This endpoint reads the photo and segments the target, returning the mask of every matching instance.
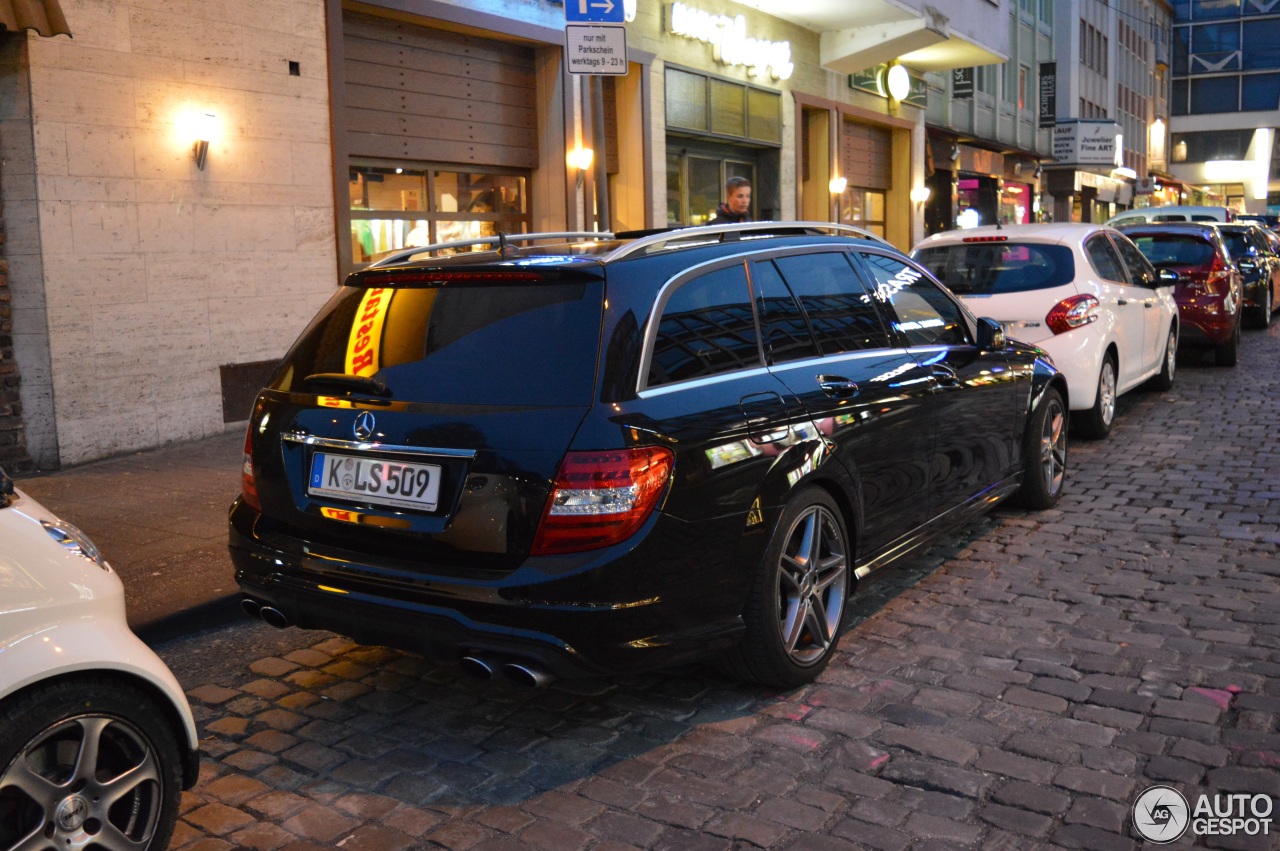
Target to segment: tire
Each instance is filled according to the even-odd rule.
[[[783,511],[760,566],[756,570],[743,614],[746,630],[742,643],[724,659],[724,668],[735,677],[779,688],[794,688],[813,681],[828,664],[837,646],[850,587],[850,550],[841,511],[828,493],[817,487],[807,487],[794,494]]]
[[[168,846],[178,812],[182,776],[181,753],[168,716],[147,692],[129,684],[101,675],[72,678],[39,685],[0,704],[0,849],[19,847],[60,848],[89,846],[111,848],[136,847],[161,851]],[[97,745],[84,765],[78,764],[88,742]],[[34,845],[23,840],[33,836],[45,837]]]
[[[1172,388],[1176,369],[1177,353],[1177,336],[1176,327],[1171,326],[1166,343],[1161,371],[1149,381],[1149,388],[1156,391],[1166,391]]]
[[[1261,302],[1256,309],[1252,319],[1252,327],[1263,330],[1268,329],[1271,323],[1274,307],[1270,282],[1268,281],[1262,295]]]
[[[1079,435],[1087,439],[1103,439],[1110,433],[1115,419],[1117,395],[1117,366],[1115,356],[1109,353],[1104,358],[1100,372],[1095,402],[1092,408],[1077,415],[1075,420]]]
[[[1235,367],[1238,362],[1238,353],[1241,334],[1241,322],[1238,320],[1228,341],[1214,349],[1215,364],[1220,367]]]
[[[1049,387],[1032,415],[1023,443],[1024,479],[1013,500],[1016,505],[1033,510],[1044,510],[1054,506],[1061,495],[1065,481],[1068,442],[1067,437],[1068,415],[1061,393]]]

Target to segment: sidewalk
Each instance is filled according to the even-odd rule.
[[[135,630],[164,632],[175,620],[190,628],[193,619],[238,610],[234,603],[238,597],[226,545],[226,513],[238,490],[244,433],[236,431],[208,438],[91,463],[50,474],[18,479],[17,487],[90,535],[124,582],[130,624]]]

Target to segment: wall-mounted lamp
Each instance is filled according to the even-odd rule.
[[[829,191],[834,195],[842,195],[848,184],[847,178],[842,176],[832,177],[829,183]]]
[[[195,115],[194,128],[196,140],[194,144],[194,157],[197,169],[203,171],[206,163],[209,144],[215,133],[217,124],[217,115],[208,111]]]
[[[960,150],[959,145],[953,143],[950,150],[950,159],[953,164],[959,160],[960,156]]]
[[[567,154],[567,162],[570,167],[577,170],[577,185],[579,189],[583,186],[585,173],[590,169],[594,158],[594,150],[578,145]]]
[[[917,211],[928,201],[931,195],[931,191],[930,187],[924,186],[918,186],[911,189],[909,194],[911,201],[915,203]]]
[[[1020,176],[1022,171],[1023,165],[1021,161],[1019,161],[1014,163],[1013,169],[1013,173],[1015,177]]]
[[[897,64],[889,65],[885,72],[885,89],[892,100],[899,101],[906,99],[910,93],[911,85],[910,75],[905,67]]]
[[[1042,175],[1042,165],[1039,163],[1037,163],[1034,170],[1033,175],[1034,179],[1039,179]]]

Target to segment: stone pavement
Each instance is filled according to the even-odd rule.
[[[1003,508],[858,593],[840,653],[817,683],[785,694],[738,685],[703,667],[605,682],[560,683],[539,692],[467,679],[456,668],[321,633],[277,632],[249,620],[164,643],[158,649],[189,691],[206,754],[199,785],[184,796],[174,849],[476,849],[875,849],[1032,848],[1137,849],[1130,811],[1140,791],[1164,783],[1191,798],[1204,791],[1280,795],[1280,463],[1275,449],[1280,393],[1279,326],[1245,335],[1239,368],[1185,365],[1169,393],[1130,393],[1110,441],[1071,444],[1067,493],[1056,510],[1036,514]],[[1269,836],[1183,838],[1171,847],[1277,848]]]

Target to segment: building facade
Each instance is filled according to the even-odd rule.
[[[1169,171],[1188,184],[1204,187],[1201,201],[1224,203],[1250,213],[1280,213],[1280,185],[1277,180],[1275,135],[1280,123],[1280,10],[1274,3],[1251,0],[1228,4],[1206,0],[1175,0],[1174,9],[1171,112],[1173,133],[1169,155]]]
[[[565,8],[549,0],[281,0],[268,4],[217,0],[176,10],[144,0],[60,0],[74,38],[10,35],[0,46],[2,182],[13,327],[10,364],[19,375],[19,434],[33,462],[45,469],[241,428],[254,394],[291,341],[346,274],[397,248],[503,232],[624,229],[704,222],[719,202],[724,178],[741,173],[754,181],[754,218],[842,221],[866,228],[907,249],[922,236],[929,73],[999,61],[1009,54],[1006,8],[997,3],[825,2],[796,7],[781,0],[626,3],[626,76],[582,77],[566,70]]]

